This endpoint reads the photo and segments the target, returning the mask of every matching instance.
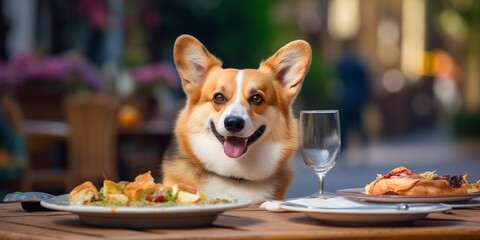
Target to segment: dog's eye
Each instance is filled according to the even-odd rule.
[[[263,97],[257,94],[255,95],[253,95],[249,100],[251,104],[256,105],[260,105],[264,102]]]
[[[225,96],[221,95],[223,94],[218,93],[214,96],[213,101],[217,104],[222,104],[226,102],[226,100]]]

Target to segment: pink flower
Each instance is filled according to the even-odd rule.
[[[176,72],[175,68],[171,64],[163,62],[158,62],[152,64],[136,68],[131,70],[131,75],[135,82],[140,85],[144,85],[153,84],[161,82],[174,89],[179,87],[180,85],[179,79]]]
[[[48,58],[40,62],[35,66],[33,67],[33,71],[31,72],[29,77],[33,79],[34,78],[38,80],[47,81],[66,81],[71,75],[71,70],[63,56],[57,56]]]
[[[108,22],[108,14],[105,1],[95,0],[79,0],[77,4],[77,10],[82,14],[83,14],[90,24],[94,27],[98,28],[102,28],[106,26]]]
[[[14,89],[29,81],[58,82],[62,82],[69,83],[77,80],[82,85],[92,89],[97,89],[101,87],[102,83],[102,79],[95,69],[82,58],[78,55],[68,54],[57,55],[44,58],[40,58],[31,53],[27,52],[15,56],[6,63],[0,63],[0,86],[5,87],[9,87]]]
[[[22,84],[35,70],[37,63],[38,65],[38,60],[35,55],[29,52],[24,52],[15,56],[9,61],[2,64],[4,66],[2,72],[0,82],[4,85],[12,87],[16,87]]]

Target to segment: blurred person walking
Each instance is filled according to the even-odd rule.
[[[352,132],[356,132],[359,135],[362,147],[366,145],[368,140],[367,135],[362,123],[362,110],[370,97],[369,84],[369,76],[366,64],[360,56],[355,52],[353,50],[350,42],[347,41],[343,43],[343,53],[335,64],[335,72],[337,77],[340,81],[340,95],[339,102],[341,127],[342,147],[344,150],[348,146]]]

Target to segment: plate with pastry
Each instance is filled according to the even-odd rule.
[[[165,186],[160,183],[155,183],[150,171],[137,176],[133,182],[122,181],[118,182],[104,180],[103,185],[99,190],[89,180],[76,187],[68,194],[58,196],[40,201],[43,207],[54,210],[67,211],[79,216],[79,220],[85,224],[95,226],[138,229],[147,228],[192,227],[207,225],[215,221],[220,214],[227,210],[248,206],[252,203],[249,199],[237,198],[221,194],[205,193],[184,185]]]
[[[439,175],[434,171],[429,171],[420,173],[416,173],[405,167],[398,167],[385,174],[378,174],[377,177],[363,188],[358,188],[342,189],[335,192],[342,196],[354,198],[362,200],[377,202],[397,202],[410,203],[419,202],[428,203],[457,202],[467,201],[474,198],[480,197],[480,180],[472,183],[468,181],[467,174],[459,175]]]

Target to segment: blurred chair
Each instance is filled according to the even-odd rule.
[[[77,96],[67,98],[65,106],[66,118],[70,126],[70,134],[68,138],[68,156],[66,182],[66,190],[69,191],[74,187],[85,181],[92,181],[96,186],[101,186],[104,179],[118,180],[118,166],[116,156],[117,114],[119,104],[115,98],[107,95],[98,94],[82,98]]]
[[[0,94],[0,184],[0,188],[9,187],[9,190],[17,190],[21,183],[20,179],[24,176],[24,172],[27,167],[28,161],[28,156],[25,147],[25,138],[23,128],[23,124],[24,120],[22,112],[18,104],[13,97],[7,94]]]
[[[69,127],[65,122],[32,120],[24,119],[23,122],[24,133],[26,141],[26,148],[28,155],[28,161],[22,181],[21,191],[48,191],[46,192],[57,191],[54,193],[60,193],[64,191],[66,174],[64,167],[60,166],[56,160],[63,162],[65,157],[62,153],[57,156],[59,143],[64,144],[69,132]]]
[[[26,128],[28,120],[25,119],[22,109],[16,98],[9,95],[5,95],[1,97],[1,106],[2,114],[4,114],[5,118],[0,117],[2,123],[0,129],[1,135],[0,140],[3,150],[0,157],[0,162],[7,163],[0,167],[0,178],[1,182],[7,185],[9,191],[32,191],[36,189],[64,189],[65,185],[65,172],[60,169],[49,168],[39,169],[35,168],[31,155],[30,148],[29,134]],[[5,189],[7,186],[1,186]]]

